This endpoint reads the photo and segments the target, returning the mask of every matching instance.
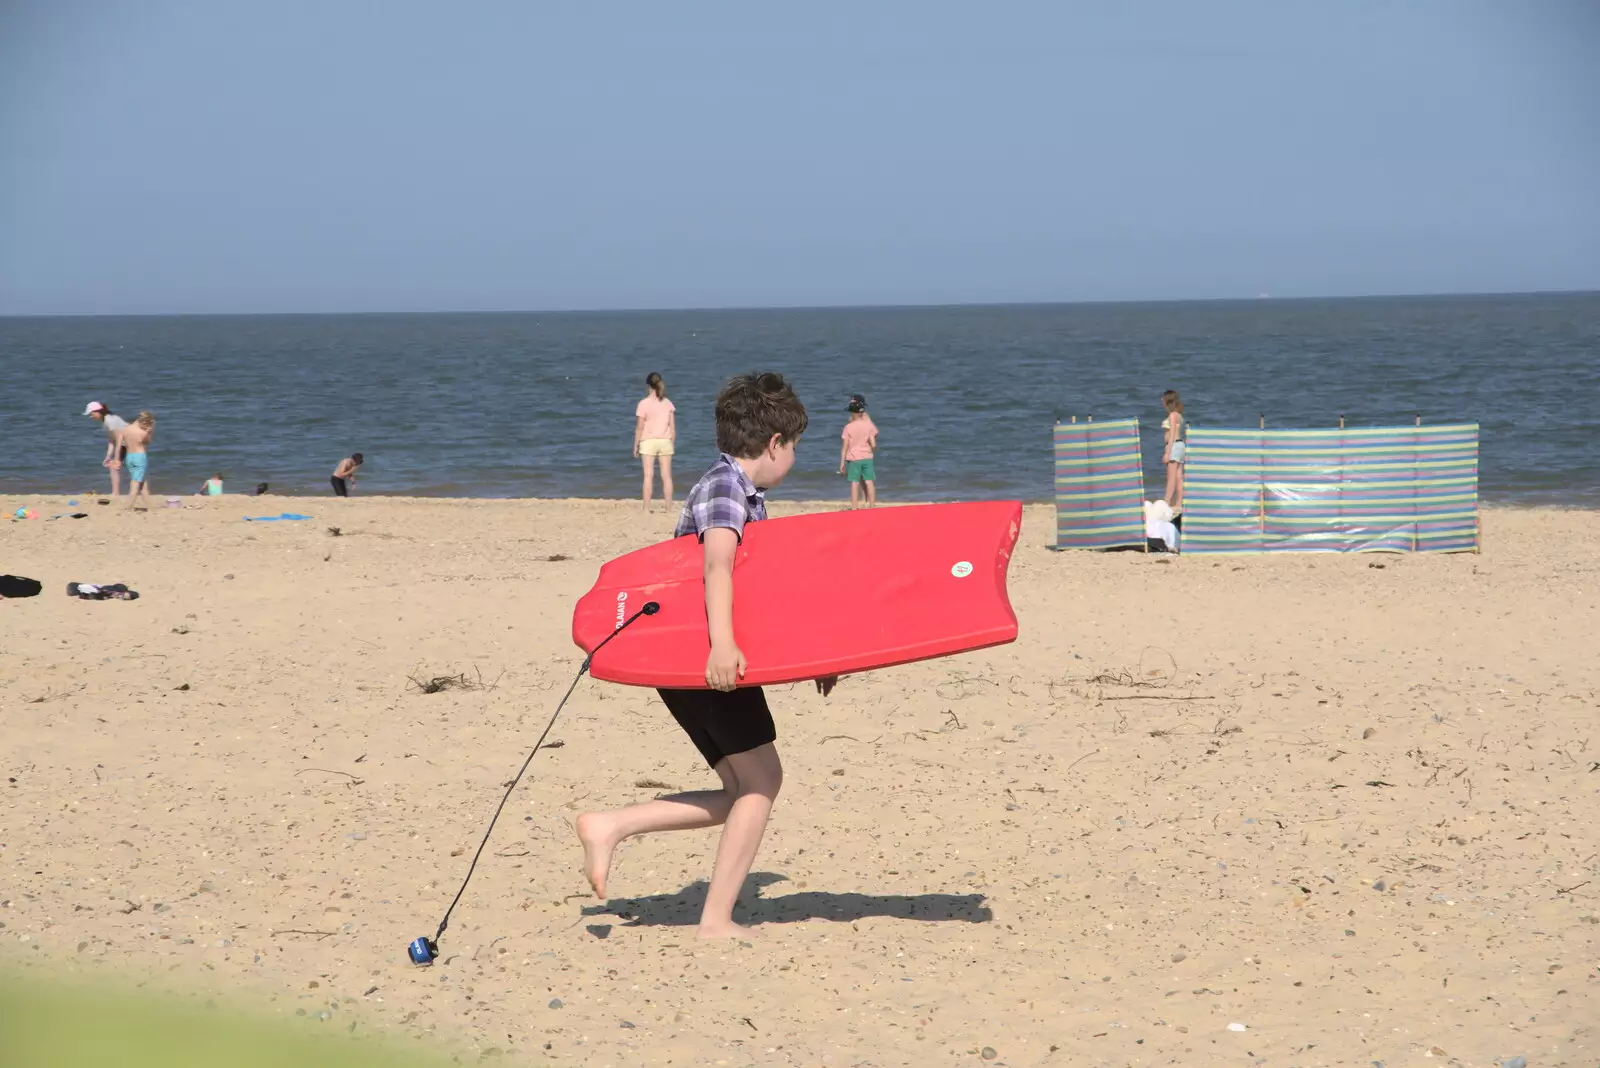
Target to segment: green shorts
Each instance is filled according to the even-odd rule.
[[[868,459],[848,461],[846,471],[847,482],[859,482],[876,481],[875,468],[875,462],[873,458]]]

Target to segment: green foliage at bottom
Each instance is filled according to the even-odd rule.
[[[195,1000],[166,997],[62,980],[52,980],[31,971],[0,975],[0,1068],[327,1068],[437,1068],[445,1061],[417,1056],[377,1041],[363,1040],[347,1033],[348,1022],[296,1016],[272,1020],[250,1018],[232,1009],[207,1008]]]

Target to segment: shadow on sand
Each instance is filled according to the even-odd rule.
[[[787,880],[786,876],[770,872],[754,872],[747,878],[746,889],[733,915],[736,922],[749,925],[801,922],[814,919],[847,922],[870,917],[883,917],[924,921],[989,922],[994,918],[982,894],[880,895],[807,891],[762,898],[761,888]],[[681,926],[698,924],[708,885],[703,879],[676,893],[633,898],[613,898],[603,904],[584,907],[585,917],[614,916],[626,922],[624,926]],[[590,932],[605,938],[594,925]]]

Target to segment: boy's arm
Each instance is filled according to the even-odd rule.
[[[703,570],[706,611],[711,648],[706,667],[706,682],[715,690],[732,691],[746,672],[745,658],[735,642],[732,617],[733,605],[732,570],[739,543],[738,533],[728,527],[714,527],[706,530],[703,540]]]
[[[842,440],[839,464],[839,473],[844,473],[846,466],[846,459],[848,444]]]

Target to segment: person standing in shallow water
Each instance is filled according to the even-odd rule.
[[[675,405],[667,399],[665,381],[659,373],[651,372],[645,377],[649,393],[637,404],[633,454],[642,461],[642,498],[644,510],[648,512],[652,501],[655,461],[660,464],[664,509],[670,512],[673,494],[672,459],[675,452]]]

